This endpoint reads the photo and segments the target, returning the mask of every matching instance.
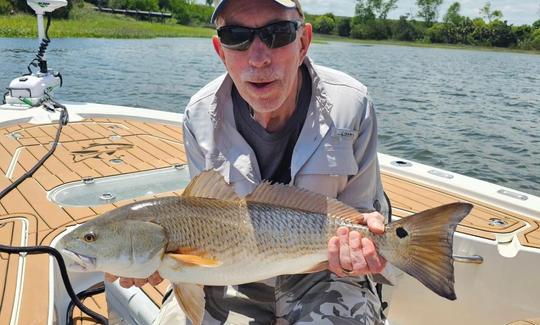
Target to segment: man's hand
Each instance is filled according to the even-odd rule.
[[[330,239],[328,245],[328,252],[329,270],[341,277],[348,276],[360,276],[370,274],[380,273],[386,265],[386,260],[377,253],[375,245],[371,239],[365,238],[357,231],[350,231],[345,227],[340,227],[337,231],[337,235]],[[373,212],[364,214],[364,222],[372,233],[378,234],[382,234],[385,228],[384,223],[384,216],[377,212]]]
[[[124,288],[129,288],[134,285],[137,287],[141,287],[148,283],[153,286],[157,285],[163,281],[158,272],[154,272],[149,278],[143,279],[125,278],[119,277],[105,272],[105,281],[112,283],[117,279],[121,279],[119,281],[120,286]]]

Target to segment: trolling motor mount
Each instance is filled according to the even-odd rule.
[[[60,74],[48,69],[45,54],[47,47],[50,42],[48,35],[48,30],[50,23],[50,15],[46,29],[43,22],[43,15],[46,13],[50,14],[53,11],[67,5],[67,0],[27,0],[27,4],[35,11],[37,16],[38,30],[39,51],[35,58],[28,67],[29,73],[12,80],[4,97],[4,103],[17,107],[26,108],[39,106],[48,99],[51,99],[52,93],[57,87],[62,86],[62,78]],[[36,73],[31,70],[30,66],[38,66],[40,71]]]

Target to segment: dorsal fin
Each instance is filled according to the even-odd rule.
[[[269,204],[316,213],[325,214],[333,216],[355,224],[363,223],[363,215],[355,209],[335,199],[329,198],[321,194],[293,186],[281,184],[272,184],[268,181],[263,181],[254,191],[245,198],[245,201]]]
[[[363,222],[363,215],[355,209],[335,199],[329,198],[321,194],[293,186],[281,184],[272,184],[268,181],[262,181],[252,193],[245,197],[245,201],[259,203],[270,204],[287,208],[296,209],[317,213],[330,215],[351,223],[358,224]],[[218,172],[211,170],[202,172],[193,178],[189,185],[187,186],[182,195],[188,197],[198,197],[225,200],[240,200],[233,186],[225,182],[224,179]]]
[[[213,170],[207,170],[194,177],[184,191],[182,196],[187,197],[198,197],[225,200],[232,200],[230,201],[238,200],[239,198],[235,191],[233,186],[225,182],[224,178],[217,172]]]

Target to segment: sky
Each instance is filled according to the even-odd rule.
[[[540,18],[540,0],[490,0],[492,10],[501,10],[503,14],[503,20],[507,20],[509,24],[519,25],[526,24],[530,25]],[[304,10],[305,11],[312,14],[322,14],[330,12],[340,16],[354,16],[354,12],[356,0],[300,0]],[[479,11],[488,0],[444,0],[440,8],[439,13],[440,19],[446,12],[448,7],[453,3],[457,1],[461,3],[461,15],[467,16],[475,18],[480,16]],[[418,10],[414,0],[398,0],[397,4],[397,8],[389,13],[389,18],[397,19],[400,16],[409,13],[416,14]],[[200,3],[205,3],[205,0],[195,0]]]
[[[511,24],[517,25],[526,24],[530,25],[540,18],[540,0],[490,0],[492,10],[501,10],[503,14],[503,20],[507,20]],[[316,14],[321,14],[329,12],[342,16],[353,16],[356,0],[300,0],[304,10],[309,13]],[[444,0],[439,11],[439,17],[442,17],[446,13],[447,9],[452,3],[457,1],[461,3],[461,14],[473,18],[480,16],[479,10],[488,0]],[[416,13],[418,10],[414,0],[398,0],[397,4],[397,8],[389,13],[389,18],[396,18],[407,13]]]

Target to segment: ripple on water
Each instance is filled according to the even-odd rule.
[[[501,149],[509,152],[515,154],[526,154],[528,151],[528,149],[523,147],[515,146],[504,144],[496,144],[492,145],[496,148],[500,148]]]
[[[429,100],[427,100],[419,98],[400,98],[399,101],[402,102],[420,103],[429,103]]]

